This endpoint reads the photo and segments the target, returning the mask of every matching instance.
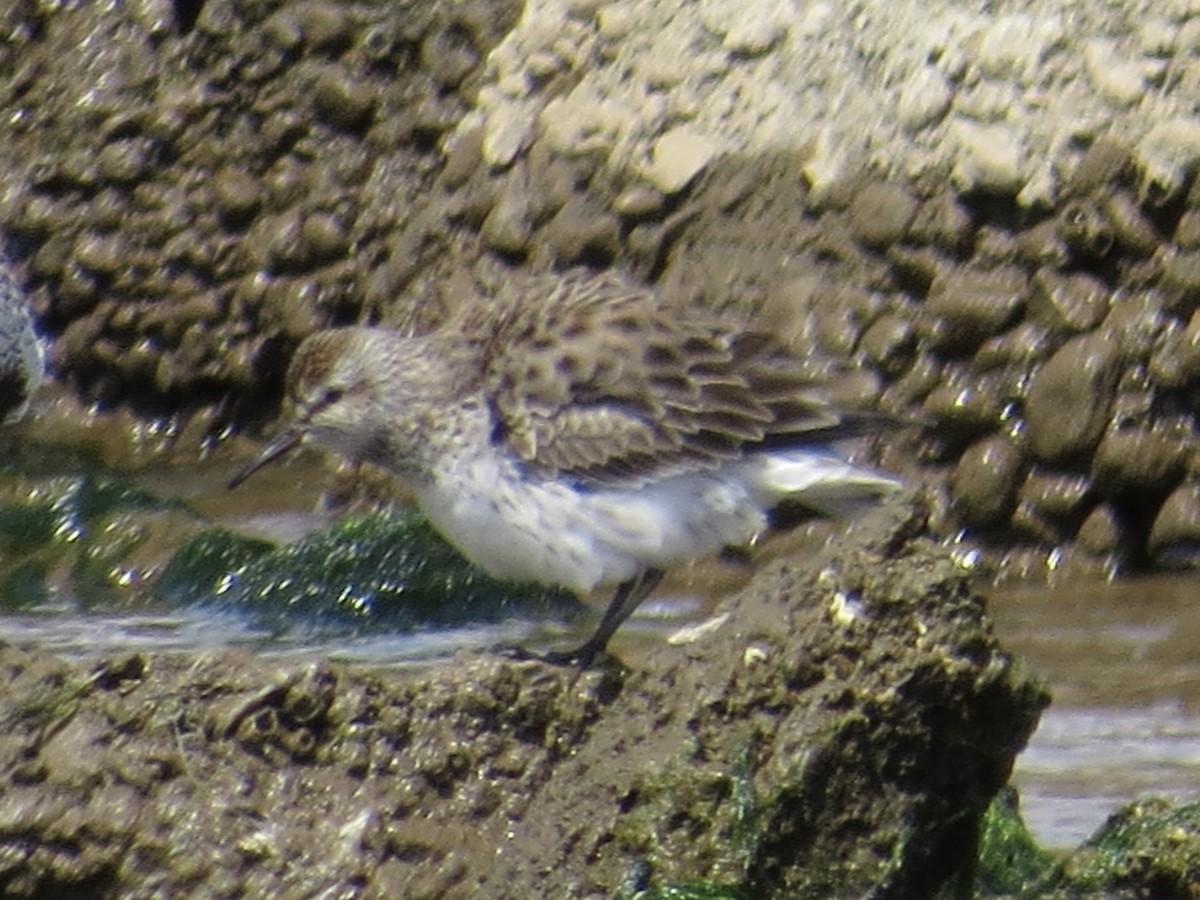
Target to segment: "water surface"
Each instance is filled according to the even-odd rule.
[[[1013,778],[1021,793],[1022,810],[1034,834],[1050,848],[1073,847],[1094,832],[1117,807],[1145,795],[1158,795],[1182,802],[1200,800],[1200,590],[1200,575],[1189,573],[1108,582],[1079,582],[1055,587],[1005,590],[988,598],[998,635],[1050,687],[1053,699],[1027,749],[1018,757]]]

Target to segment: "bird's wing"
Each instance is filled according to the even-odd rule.
[[[497,438],[531,466],[594,484],[628,484],[737,456],[745,447],[837,427],[841,419],[814,395],[814,385],[797,360],[766,334],[725,330],[701,314],[672,315],[662,309],[653,292],[615,276],[576,272],[551,278],[532,279],[499,298],[487,317],[492,329],[486,337],[484,391],[493,401]]]

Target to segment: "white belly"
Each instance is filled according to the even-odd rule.
[[[564,586],[582,592],[627,580],[646,568],[664,568],[748,540],[765,527],[764,513],[743,482],[713,473],[675,476],[634,490],[581,491],[560,482],[521,480],[504,460],[488,459],[462,464],[418,493],[423,510],[437,529],[468,558],[496,577]]]
[[[808,449],[747,456],[709,471],[671,476],[636,488],[581,491],[567,483],[523,477],[516,463],[499,454],[447,462],[443,470],[418,493],[423,510],[437,529],[468,558],[497,578],[563,586],[581,592],[626,581],[647,568],[662,569],[748,541],[766,528],[766,512],[788,495],[832,515],[850,511],[856,502],[885,493],[898,485],[892,479],[856,467],[836,457]]]

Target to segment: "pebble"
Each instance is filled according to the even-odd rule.
[[[492,168],[507,167],[528,144],[532,137],[534,119],[527,104],[517,101],[501,102],[489,111],[480,149],[484,161]]]
[[[585,254],[600,259],[614,259],[620,248],[621,225],[618,217],[600,208],[588,198],[582,195],[576,195],[566,202],[544,229],[544,239],[556,260],[561,263],[572,263],[580,261]]]
[[[974,42],[975,64],[985,73],[1000,77],[1013,77],[1019,82],[1032,74],[1046,53],[1063,39],[1066,26],[1059,15],[1035,15],[1030,12],[1000,12],[978,33]]]
[[[1084,45],[1084,69],[1089,80],[1099,93],[1114,106],[1123,107],[1130,106],[1140,100],[1146,90],[1142,71],[1138,65],[1118,52],[1114,41],[1106,38],[1093,38]]]
[[[642,170],[643,177],[664,194],[671,195],[683,189],[720,154],[720,143],[691,126],[681,125],[658,137],[654,144],[650,161]]]
[[[530,198],[527,170],[522,163],[511,169],[505,177],[496,202],[482,224],[481,233],[486,243],[493,248],[502,252],[515,253],[523,252],[527,249],[532,232],[529,211]]]
[[[781,40],[788,30],[789,25],[797,16],[795,0],[776,0],[747,4],[739,0],[703,0],[698,6],[699,19],[708,31],[720,37],[724,48],[734,53],[747,56],[754,56],[764,53]]]
[[[1175,325],[1166,327],[1160,335],[1150,359],[1148,367],[1149,373],[1158,387],[1169,389],[1181,388],[1200,378],[1200,312],[1195,312],[1185,327]]]
[[[1200,302],[1200,250],[1180,251],[1165,249],[1159,256],[1161,265],[1163,286],[1172,296],[1176,308],[1194,309]]]
[[[982,343],[972,360],[981,369],[1001,368],[1007,366],[1015,366],[1026,368],[1046,358],[1054,347],[1051,337],[1046,329],[1026,319],[1005,333]]]
[[[1057,351],[1033,376],[1029,385],[1025,409],[1030,448],[1037,459],[1053,463],[1070,461],[1092,449],[1099,440],[1107,422],[1120,373],[1120,353],[1117,344],[1104,335],[1094,333],[1073,338]]]
[[[855,194],[847,211],[851,231],[860,243],[871,249],[883,249],[903,239],[918,210],[918,203],[909,190],[895,182],[871,181]]]
[[[1070,260],[1070,251],[1065,241],[1060,237],[1058,223],[1053,219],[1048,219],[1023,231],[1017,236],[1016,243],[1017,258],[1022,262],[1033,267],[1048,267],[1054,269],[1064,268]]]
[[[1167,118],[1154,125],[1134,147],[1134,160],[1141,172],[1141,196],[1160,205],[1170,200],[1182,189],[1189,175],[1200,162],[1200,120],[1190,117]]]
[[[899,123],[909,134],[914,134],[940,121],[946,115],[954,98],[954,93],[950,85],[940,71],[932,65],[926,65],[915,72],[902,89],[897,104],[896,115]]]
[[[922,204],[909,228],[910,239],[929,244],[942,251],[957,256],[968,252],[974,236],[974,224],[971,214],[955,192],[947,190],[940,193]]]
[[[868,327],[861,339],[860,348],[878,369],[890,376],[898,376],[910,367],[917,349],[917,332],[910,319],[893,314],[884,314]]]
[[[225,225],[233,227],[243,225],[255,217],[263,202],[263,191],[257,179],[242,170],[229,166],[217,172],[212,182],[214,202],[218,216]]]
[[[1191,208],[1184,212],[1177,223],[1174,234],[1174,243],[1182,250],[1200,250],[1200,209]]]
[[[1099,201],[1099,209],[1108,221],[1118,247],[1137,256],[1150,256],[1163,241],[1141,209],[1134,196],[1127,190],[1114,189],[1104,193]]]
[[[1023,184],[1022,162],[1025,156],[1023,142],[1016,130],[1007,124],[982,124],[963,118],[956,118],[950,122],[949,136],[957,151],[952,172],[952,181],[963,191],[981,190],[999,193],[1017,193]]]
[[[312,86],[314,110],[318,119],[332,127],[351,132],[361,132],[369,126],[374,114],[377,99],[373,88],[369,83],[354,78],[338,67],[331,65],[319,72]]]
[[[1131,149],[1124,144],[1110,139],[1101,138],[1091,143],[1068,177],[1064,186],[1064,195],[1072,197],[1087,196],[1108,185],[1121,179],[1131,166]]]
[[[665,204],[665,198],[660,191],[641,185],[634,185],[627,188],[615,197],[612,203],[612,210],[623,217],[639,219],[654,216],[661,212]]]

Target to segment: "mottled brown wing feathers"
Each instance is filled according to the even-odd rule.
[[[498,437],[530,465],[597,483],[623,482],[734,457],[751,445],[833,427],[841,420],[812,395],[814,386],[799,364],[767,334],[730,333],[697,313],[674,317],[661,308],[652,293],[616,277],[573,273],[563,277],[532,280],[502,292],[488,316],[493,330],[476,338],[484,354],[484,390],[493,398]],[[470,329],[470,319],[458,322],[457,327]]]

